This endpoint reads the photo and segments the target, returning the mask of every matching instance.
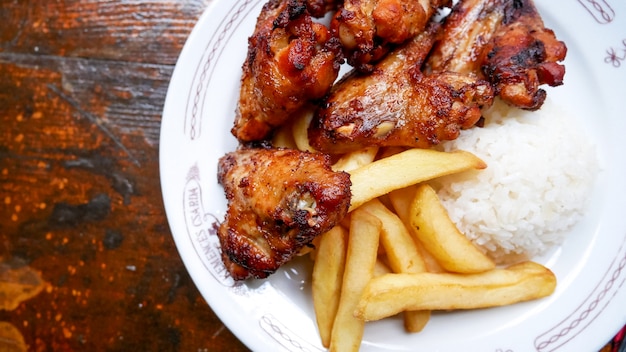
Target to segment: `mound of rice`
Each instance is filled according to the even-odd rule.
[[[579,127],[548,99],[540,110],[532,112],[511,108],[498,100],[484,115],[486,119],[484,127],[463,131],[457,140],[444,143],[442,147],[447,151],[459,149],[470,151],[483,159],[488,165],[487,169],[447,177],[437,184],[438,193],[451,218],[463,233],[499,263],[503,263],[544,254],[550,248],[561,243],[566,233],[583,215],[593,185],[598,164],[595,148]]]

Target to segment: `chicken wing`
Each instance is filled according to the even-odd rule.
[[[330,32],[324,25],[314,22],[309,14],[304,0],[270,0],[263,7],[256,24],[255,31],[248,41],[248,54],[242,69],[241,87],[234,125],[231,131],[240,142],[256,141],[268,138],[274,129],[289,119],[290,115],[311,100],[320,98],[327,94],[337,77],[340,65],[343,62],[339,40],[331,36]]]
[[[317,236],[329,230],[346,215],[351,199],[349,174],[331,171],[329,156],[319,153],[310,153],[287,149],[240,149],[221,157],[218,166],[218,181],[224,188],[228,204],[226,216],[218,231],[222,252],[222,258],[233,278],[239,280],[250,278],[265,278],[294,256],[304,246],[308,244]]]
[[[529,110],[535,110],[541,107],[547,94],[540,86],[544,84],[555,86],[562,85],[565,71],[564,65],[557,63],[565,59],[567,48],[562,41],[557,40],[553,31],[546,28],[532,0],[464,0],[457,3],[446,20],[442,36],[433,50],[426,65],[426,70],[430,72],[452,71],[462,73],[473,72],[491,82],[499,96],[510,105]]]
[[[469,75],[464,75],[448,72],[426,76],[419,70],[434,41],[438,26],[433,23],[429,28],[403,46],[391,52],[375,66],[371,74],[352,73],[349,77],[336,84],[325,103],[316,113],[308,131],[309,141],[315,149],[328,153],[343,153],[359,149],[366,146],[399,146],[427,148],[446,140],[456,139],[461,129],[472,127],[481,117],[481,107],[492,103],[493,91],[489,83]]]
[[[336,13],[331,22],[331,31],[340,38],[348,63],[365,73],[371,69],[371,64],[381,59],[390,50],[390,44],[400,44],[420,33],[426,26],[431,18],[436,12],[438,8],[450,4],[451,0],[345,0],[343,6]]]
[[[518,6],[510,5],[502,25],[496,33],[493,40],[489,42],[483,53],[482,68],[489,81],[495,86],[497,93],[503,100],[512,105],[529,110],[539,109],[545,100],[546,92],[538,86],[545,84],[552,86],[562,85],[566,67],[557,63],[565,59],[567,49],[565,44],[561,41],[557,40],[553,31],[544,27],[544,23],[531,0],[524,1],[513,1]]]
[[[502,22],[504,15],[503,6],[510,0],[461,0],[455,4],[451,12],[445,19],[444,25],[424,67],[425,73],[454,72],[465,74],[474,74],[484,77],[481,70],[482,53],[488,42],[493,38],[496,31]]]

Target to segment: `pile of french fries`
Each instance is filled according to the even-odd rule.
[[[359,351],[366,323],[403,313],[404,329],[408,332],[419,332],[427,325],[431,311],[494,307],[545,297],[553,293],[556,286],[556,277],[549,269],[535,262],[527,261],[503,268],[499,267],[464,235],[450,219],[437,194],[428,182],[443,176],[470,170],[484,169],[487,165],[478,157],[468,152],[444,152],[422,149],[402,149],[369,147],[340,157],[332,167],[350,173],[352,184],[352,200],[349,214],[342,223],[320,237],[310,255],[314,260],[312,279],[312,294],[317,323],[322,344],[331,351]],[[278,145],[311,151],[306,134],[309,117],[305,114],[292,125],[281,130],[274,141]]]

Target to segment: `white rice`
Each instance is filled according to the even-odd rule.
[[[552,247],[561,243],[568,230],[579,221],[584,212],[598,168],[595,148],[576,122],[554,106],[548,99],[540,110],[532,112],[510,108],[498,100],[484,115],[486,119],[484,127],[463,131],[457,140],[444,143],[442,147],[446,150],[462,149],[472,152],[484,160],[488,166],[485,170],[450,176],[437,183],[438,193],[451,218],[463,233],[499,263],[503,263],[522,258],[530,258],[543,254]]]

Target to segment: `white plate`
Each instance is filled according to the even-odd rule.
[[[558,277],[557,291],[548,298],[501,308],[435,314],[422,333],[404,334],[400,319],[391,319],[367,324],[361,350],[488,351],[598,351],[626,322],[626,137],[626,116],[624,106],[626,99],[626,2],[619,0],[552,1],[544,0],[536,2],[544,20],[568,46],[565,85],[548,91],[549,96],[581,122],[597,145],[603,169],[599,176],[589,211],[560,248],[537,260],[550,267]],[[238,91],[241,66],[245,58],[248,36],[252,33],[256,18],[265,0],[214,0],[189,37],[174,71],[164,109],[161,134],[160,157],[162,188],[167,215],[177,247],[192,278],[213,310],[243,343],[255,351],[323,351],[317,332],[310,294],[310,267],[305,260],[298,260],[286,266],[267,280],[236,283],[226,274],[220,258],[214,223],[223,218],[226,205],[223,191],[216,181],[217,160],[225,153],[234,149],[237,143],[230,133]]]

